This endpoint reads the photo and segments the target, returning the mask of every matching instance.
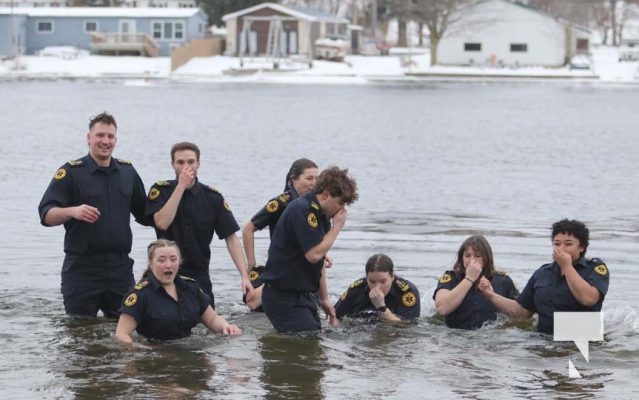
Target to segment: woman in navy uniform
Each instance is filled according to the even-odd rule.
[[[337,167],[331,167],[321,172],[313,190],[287,206],[277,224],[269,248],[268,259],[261,278],[265,283],[262,294],[264,312],[278,332],[294,332],[318,330],[322,327],[317,308],[319,302],[332,324],[336,323],[334,306],[329,302],[324,265],[325,257],[345,224],[347,213],[345,206],[354,202],[358,198],[356,182],[348,173],[347,169],[342,170]]]
[[[491,284],[495,292],[508,299],[514,299],[519,293],[510,277],[503,273],[495,270],[492,250],[486,238],[481,235],[473,235],[466,239],[459,248],[456,261],[452,271],[447,271],[440,277],[438,285],[433,296],[438,314],[445,316],[445,324],[451,328],[472,329],[480,328],[487,321],[496,320],[498,309],[478,289],[478,281],[482,278]]]
[[[600,258],[585,259],[585,255],[589,242],[589,231],[584,223],[576,220],[564,219],[553,224],[551,237],[553,250],[552,255],[554,262],[542,266],[535,271],[522,292],[516,300],[506,298],[497,293],[489,282],[481,279],[479,287],[500,311],[516,319],[527,319],[538,313],[537,331],[552,334],[554,330],[554,312],[600,311],[609,286],[609,270]]]
[[[265,206],[256,213],[250,221],[246,223],[242,231],[243,243],[249,270],[249,279],[256,290],[251,294],[245,295],[243,301],[254,311],[262,311],[261,302],[261,296],[263,284],[261,276],[264,267],[256,265],[255,248],[255,232],[268,226],[271,238],[277,222],[285,209],[290,202],[312,190],[319,174],[318,166],[311,160],[302,157],[293,162],[286,176],[284,192],[268,201]]]
[[[383,321],[398,321],[418,318],[420,314],[420,297],[418,289],[410,282],[395,275],[393,262],[386,254],[375,254],[368,259],[365,267],[366,277],[353,282],[350,286],[342,295],[335,305],[336,317],[341,320],[345,316],[351,317],[378,318]]]
[[[133,343],[132,334],[134,330],[146,338],[158,340],[171,340],[190,336],[191,329],[201,321],[209,330],[227,335],[238,335],[242,333],[238,327],[229,323],[214,311],[210,304],[210,299],[202,291],[193,279],[177,276],[181,258],[179,247],[175,242],[159,238],[148,246],[148,269],[141,280],[125,298],[120,309],[120,316],[116,330],[116,338],[125,343]]]

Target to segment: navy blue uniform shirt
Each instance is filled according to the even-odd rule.
[[[451,313],[445,316],[445,322],[448,327],[464,329],[475,329],[479,328],[487,321],[492,320],[496,320],[498,311],[496,307],[474,286],[468,292],[460,305]],[[494,292],[504,297],[511,299],[515,299],[519,293],[511,278],[504,273],[499,272],[495,272],[491,278],[491,282]],[[452,290],[459,284],[464,281],[466,275],[459,277],[452,271],[446,271],[440,278],[436,289],[433,295],[434,300],[438,289],[445,289]]]
[[[64,253],[77,255],[111,253],[129,253],[132,245],[132,234],[130,226],[130,216],[131,212],[139,223],[147,225],[144,212],[146,199],[145,189],[142,181],[137,172],[129,162],[112,158],[109,167],[99,167],[89,154],[80,159],[68,162],[59,168],[50,183],[39,205],[40,222],[46,226],[44,220],[47,212],[54,207],[69,207],[85,204],[98,208],[101,215],[95,223],[87,223],[72,218],[64,224],[65,232]]]
[[[319,285],[324,258],[313,264],[304,257],[306,252],[321,242],[324,236],[331,228],[330,220],[322,211],[312,191],[290,203],[284,211],[277,224],[270,244],[267,261],[261,277],[264,282],[279,290],[306,292],[315,292],[319,289]]]
[[[362,317],[377,316],[380,314],[370,300],[369,294],[370,290],[366,278],[362,278],[354,281],[342,295],[335,305],[335,309],[337,318],[341,319],[345,316],[356,317]],[[394,314],[403,319],[412,319],[420,317],[420,296],[417,287],[409,281],[396,276],[391,286],[389,293],[384,298],[385,304]]]
[[[570,312],[579,311],[600,311],[609,286],[609,272],[607,267],[601,259],[597,258],[587,260],[582,256],[576,263],[575,268],[579,275],[587,282],[598,289],[600,293],[600,300],[592,306],[585,306],[579,303],[570,290],[565,276],[561,274],[561,269],[555,262],[544,265],[535,271],[517,300],[520,305],[530,311],[538,314],[538,322],[537,331],[552,334],[554,330],[554,311]]]
[[[199,274],[208,273],[211,254],[210,245],[215,232],[221,240],[238,231],[239,227],[228,204],[221,193],[209,186],[196,181],[192,188],[188,189],[184,192],[172,223],[165,232],[156,228],[157,237],[175,241],[179,246],[183,259],[183,263],[180,268],[186,275],[193,270]],[[151,217],[164,206],[177,186],[177,180],[156,182],[149,191],[146,214]]]
[[[299,197],[295,189],[291,188],[289,190],[269,200],[265,206],[252,217],[251,221],[257,230],[261,230],[268,226],[270,236],[272,237],[276,224],[285,209],[290,202]]]
[[[191,330],[200,320],[201,316],[206,310],[210,303],[208,296],[203,293],[194,280],[177,276],[174,281],[178,296],[177,302],[168,294],[152,273],[148,278],[136,285],[134,289],[125,297],[119,310],[120,313],[127,314],[133,317],[137,323],[136,331],[146,338],[160,340],[171,340],[190,336]]]

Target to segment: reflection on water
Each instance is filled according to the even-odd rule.
[[[261,378],[266,394],[265,398],[274,400],[281,399],[297,399],[301,398],[324,399],[321,383],[325,371],[328,367],[327,360],[322,349],[320,338],[316,336],[308,337],[277,335],[265,335],[259,338],[261,356],[264,361]]]
[[[628,398],[639,391],[635,368],[639,360],[639,276],[634,272],[639,247],[639,186],[634,172],[639,146],[635,130],[637,88],[558,85],[528,85],[430,84],[418,87],[395,86],[159,85],[141,89],[110,83],[72,82],[0,82],[3,129],[0,142],[5,151],[0,161],[0,189],[4,263],[0,264],[0,345],[3,349],[0,377],[2,399],[49,398],[178,398],[257,399],[268,398],[395,399]],[[365,262],[372,253],[386,252],[394,261],[398,274],[418,285],[422,298],[422,316],[415,325],[399,326],[346,322],[313,338],[278,336],[262,313],[248,313],[241,301],[237,272],[222,241],[213,241],[211,275],[221,314],[244,329],[244,336],[229,338],[207,333],[200,325],[190,338],[170,343],[148,343],[149,349],[126,350],[114,341],[115,322],[99,319],[75,320],[64,316],[60,287],[63,229],[40,227],[36,210],[43,192],[59,164],[86,154],[85,134],[89,117],[105,109],[115,113],[119,128],[116,156],[132,160],[148,188],[152,182],[173,176],[168,153],[172,143],[183,140],[198,142],[202,150],[201,180],[222,190],[240,224],[248,220],[268,198],[281,190],[282,176],[294,158],[309,157],[323,167],[333,164],[348,167],[358,181],[361,197],[349,210],[347,223],[331,251],[335,264],[328,272],[329,294],[335,302],[349,283],[363,275]],[[557,343],[531,330],[534,322],[510,322],[503,319],[472,332],[447,329],[435,313],[432,295],[442,272],[452,267],[459,244],[470,234],[483,233],[492,245],[497,268],[506,271],[521,290],[534,270],[551,259],[550,224],[563,217],[583,219],[592,230],[588,255],[603,258],[611,272],[610,290],[604,303],[605,342],[590,344],[590,362],[585,361],[573,343]],[[133,259],[136,278],[145,270],[145,247],[154,236],[153,230],[134,225]],[[268,232],[258,232],[255,245],[259,263],[266,259]],[[568,360],[572,361],[584,378],[568,380]]]

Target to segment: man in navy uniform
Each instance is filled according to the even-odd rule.
[[[180,142],[171,147],[171,163],[176,175],[176,180],[158,181],[152,186],[149,192],[146,211],[147,215],[153,218],[157,237],[175,241],[179,247],[184,260],[180,268],[180,274],[194,279],[211,300],[211,307],[216,308],[209,272],[209,266],[211,255],[210,245],[216,232],[219,239],[224,239],[228,251],[240,275],[242,294],[253,293],[253,287],[248,276],[248,270],[239,238],[236,234],[239,228],[229,205],[220,192],[198,181],[197,172],[200,165],[200,149],[194,143]]]
[[[324,267],[325,258],[346,221],[346,205],[351,204],[358,199],[356,182],[348,173],[347,169],[342,170],[337,167],[331,167],[321,172],[313,190],[291,202],[287,207],[278,221],[271,240],[268,259],[261,278],[265,283],[262,295],[263,308],[265,313],[278,332],[294,332],[319,330],[321,325],[317,307],[319,294],[319,303],[329,318],[329,323],[336,324],[335,310],[329,302]]]
[[[133,261],[129,256],[132,244],[132,232],[130,226],[130,213],[134,215],[138,223],[148,225],[144,219],[145,199],[145,190],[142,180],[130,162],[113,158],[112,154],[117,141],[117,124],[113,116],[105,112],[91,119],[87,136],[89,154],[77,160],[67,162],[57,170],[39,205],[40,221],[45,226],[65,225],[64,257],[61,288],[66,314],[96,316],[99,309],[107,317],[117,317],[122,298],[134,286]]]

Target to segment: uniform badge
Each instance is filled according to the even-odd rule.
[[[63,168],[59,168],[54,175],[54,179],[56,180],[60,180],[64,178],[65,177],[67,173],[65,169]]]
[[[276,212],[279,208],[279,202],[276,200],[273,200],[269,201],[266,207],[266,208],[268,212],[272,213]]]
[[[259,272],[258,272],[255,270],[254,270],[250,272],[248,276],[249,280],[252,282],[258,279],[260,276]]]
[[[134,293],[132,293],[125,299],[124,304],[125,306],[130,307],[136,304],[137,300],[137,295]]]
[[[320,208],[318,204],[314,202],[311,202],[311,207],[317,210],[321,209]]]
[[[315,214],[311,212],[311,213],[308,214],[307,221],[309,226],[313,228],[317,228],[318,226],[318,222],[317,218]]]
[[[361,286],[364,281],[364,279],[359,279],[355,281],[350,285],[351,288],[355,288],[359,286]]]
[[[281,195],[280,194],[279,198],[281,201],[285,203],[289,201],[291,196],[287,193],[285,193]]]
[[[417,300],[417,299],[413,292],[406,292],[402,297],[402,303],[407,307],[411,307],[415,305]]]
[[[229,204],[225,199],[224,203],[224,207],[227,211],[231,211],[231,209]]]
[[[153,200],[152,201],[158,198],[160,194],[160,191],[156,188],[152,188],[150,191],[148,196],[149,200]]]
[[[444,284],[452,281],[452,277],[449,273],[445,273],[440,277],[439,282],[440,283]]]
[[[594,270],[595,272],[603,276],[605,276],[609,273],[605,264],[600,264],[596,266],[595,265]]]

